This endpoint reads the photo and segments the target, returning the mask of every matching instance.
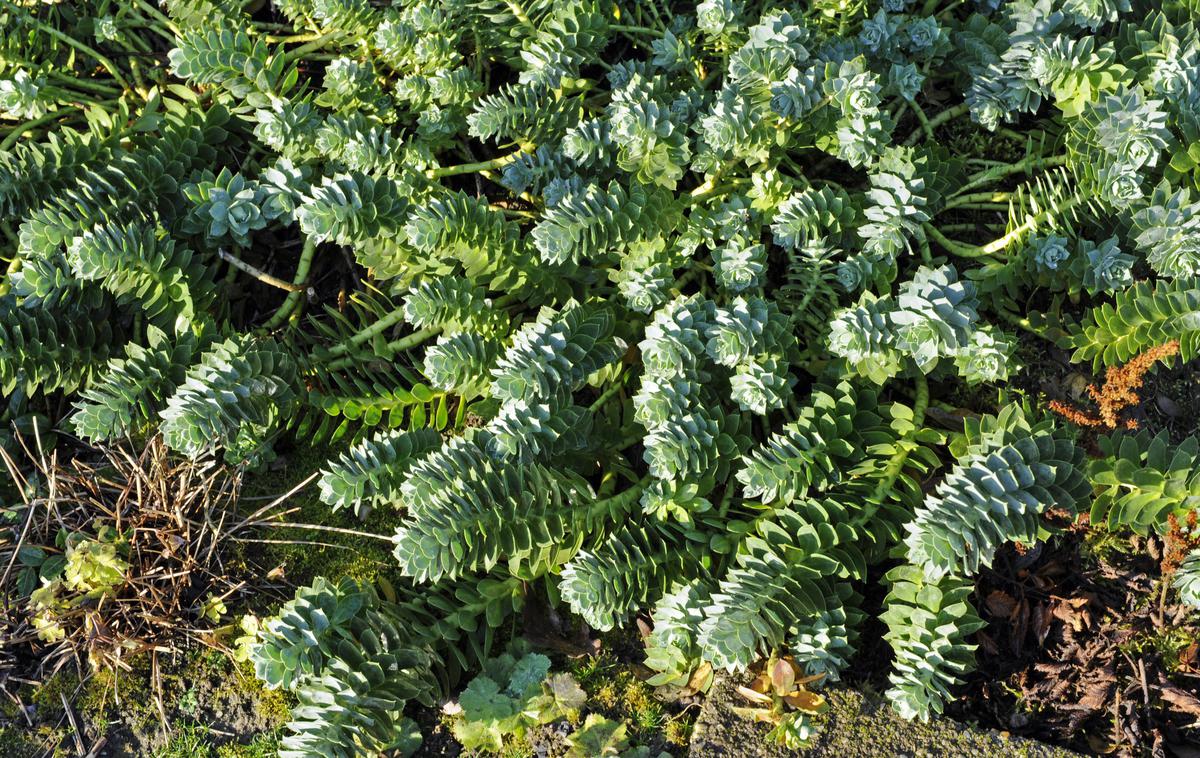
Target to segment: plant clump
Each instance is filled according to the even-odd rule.
[[[1200,508],[1199,443],[1132,426],[1132,409],[1160,361],[1183,366],[1200,355],[1200,20],[1193,3],[1143,0],[826,0],[784,5],[753,0],[398,0],[187,0],[1,4],[0,94],[0,450],[38,428],[59,457],[3,525],[18,638],[109,664],[170,629],[211,630],[248,588],[220,570],[230,529],[324,530],[371,568],[360,577],[295,575],[292,600],[255,606],[240,648],[266,684],[298,700],[280,744],[286,756],[415,751],[422,737],[416,716],[462,687],[459,740],[487,750],[580,709],[542,700],[575,691],[549,682],[538,653],[500,651],[539,622],[576,638],[649,624],[633,656],[663,696],[701,698],[718,673],[759,676],[746,695],[785,745],[808,743],[824,683],[849,678],[871,644],[887,643],[887,700],[906,719],[956,712],[993,620],[977,587],[1018,548],[1030,555],[1087,531],[1129,544],[1166,540]],[[1028,386],[1045,367],[1017,359],[1034,340],[1049,354],[1108,374],[1091,410],[1050,405]],[[315,497],[231,517],[238,476],[268,476],[316,454]],[[1154,590],[1191,608],[1197,564],[1190,535],[1152,568]],[[581,724],[571,750],[639,754],[617,718]],[[1132,732],[1117,740],[1132,748],[1177,738]],[[104,464],[68,435],[112,449]],[[540,676],[511,685],[518,662]]]

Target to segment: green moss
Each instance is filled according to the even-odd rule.
[[[1179,666],[1180,656],[1195,640],[1194,626],[1169,626],[1135,634],[1117,648],[1122,652],[1135,658],[1151,652],[1161,659],[1167,670],[1174,670]]]
[[[256,556],[256,562],[271,568],[282,566],[285,575],[293,584],[306,584],[318,576],[336,577],[347,576],[363,581],[372,581],[378,576],[395,571],[396,565],[389,542],[336,532],[297,528],[262,529],[256,537],[276,541],[269,543],[244,543]],[[300,447],[288,454],[286,466],[282,470],[247,473],[244,481],[242,511],[249,514],[290,490],[320,469],[347,446],[343,444],[326,447]],[[379,508],[367,519],[361,521],[348,511],[334,512],[320,500],[315,480],[289,498],[279,509],[292,511],[284,519],[291,524],[311,524],[390,536],[399,522],[399,513]],[[257,613],[269,612],[260,608],[250,610]]]
[[[500,754],[501,758],[533,758],[535,752],[533,747],[526,736],[519,739],[508,737],[505,741],[504,748]]]
[[[221,692],[231,694],[240,693],[252,697],[257,703],[256,711],[273,727],[281,727],[289,720],[294,696],[285,690],[274,690],[266,688],[261,681],[255,677],[252,665],[248,662],[234,664],[234,670],[222,679],[223,684]]]
[[[148,656],[140,655],[125,659],[130,670],[118,672],[103,670],[96,673],[86,681],[75,706],[95,723],[105,721],[108,710],[116,706],[117,702],[127,723],[139,729],[150,731],[156,728],[161,719],[155,705],[156,700],[151,686],[151,663]]]
[[[208,739],[208,730],[198,725],[187,725],[183,726],[177,726],[171,740],[161,749],[154,753],[155,758],[209,758],[213,752],[213,748]]]
[[[1095,525],[1085,532],[1080,547],[1081,557],[1091,565],[1103,562],[1111,562],[1132,551],[1127,534],[1121,534],[1110,531],[1102,525]]]
[[[258,736],[248,744],[231,743],[219,746],[216,750],[216,758],[273,758],[277,755],[279,748],[279,737],[277,733],[271,733]]]
[[[638,678],[629,667],[619,662],[608,652],[596,656],[588,656],[570,661],[570,671],[588,695],[587,712],[598,711],[610,719],[625,721],[628,725],[630,737],[638,744],[651,744],[661,740],[674,745],[685,745],[690,734],[691,718],[671,716],[664,705],[654,694],[653,688]]]
[[[0,727],[0,754],[8,758],[37,758],[45,753],[47,743],[43,741],[35,741],[29,732],[13,727]],[[53,744],[59,744],[63,735],[59,735],[52,740]]]
[[[29,696],[29,701],[41,711],[61,709],[61,696],[65,696],[70,701],[74,699],[76,691],[80,684],[80,678],[74,670],[65,667],[43,681],[41,685],[33,689]]]

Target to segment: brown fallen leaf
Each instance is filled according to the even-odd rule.
[[[1012,613],[1011,618],[1013,626],[1013,630],[1010,640],[1010,648],[1013,655],[1018,656],[1022,653],[1030,622],[1030,614],[1028,601],[1021,599]]]
[[[1107,707],[1109,698],[1116,680],[1111,665],[1097,673],[1098,677],[1082,685],[1083,697],[1078,701],[1078,705],[1085,710],[1098,711]]]
[[[1117,750],[1118,746],[1111,743],[1106,739],[1098,735],[1089,734],[1087,737],[1088,744],[1096,754],[1101,755],[1111,754]]]
[[[1072,664],[1064,662],[1039,662],[1034,665],[1034,670],[1040,673],[1051,675],[1058,675],[1072,668]]]
[[[1069,624],[1073,630],[1077,633],[1090,626],[1092,621],[1091,614],[1087,611],[1087,607],[1092,600],[1087,597],[1063,598],[1052,595],[1053,604],[1051,609],[1054,616],[1065,623]]]
[[[980,631],[976,633],[976,640],[982,650],[989,655],[995,655],[999,653],[999,647],[993,638],[985,632]]]
[[[1032,615],[1032,628],[1034,635],[1039,647],[1044,646],[1046,640],[1051,628],[1051,622],[1053,617],[1044,604],[1040,604],[1034,608]]]
[[[993,590],[987,597],[985,601],[986,606],[990,614],[995,617],[1000,618],[1011,619],[1017,607],[1017,601],[1009,594],[1001,590]]]
[[[1200,699],[1177,686],[1168,682],[1159,686],[1162,699],[1173,706],[1175,710],[1200,718]]]
[[[1179,659],[1179,670],[1184,673],[1200,674],[1200,642],[1192,642],[1185,650],[1181,652]]]

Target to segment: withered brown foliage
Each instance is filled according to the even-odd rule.
[[[5,597],[0,605],[0,638],[12,664],[19,657],[29,664],[29,676],[46,676],[72,661],[82,672],[84,659],[93,668],[127,668],[128,657],[148,652],[153,660],[188,643],[221,645],[213,631],[230,620],[217,618],[214,609],[260,588],[265,571],[246,563],[243,555],[234,553],[235,536],[247,523],[236,514],[241,473],[212,459],[188,460],[177,457],[156,436],[136,453],[119,446],[75,453],[69,462],[30,451],[28,466],[3,455],[10,475],[28,494],[19,510],[16,528],[0,532],[0,583]],[[36,548],[49,555],[64,554],[60,533],[95,536],[101,528],[116,536],[128,567],[121,583],[95,597],[77,594],[54,616],[66,637],[51,644],[40,639],[33,627],[30,600],[16,588],[20,550]],[[23,470],[42,482],[35,489],[22,474]]]
[[[1172,755],[1171,750],[1192,744],[1195,723],[1200,722],[1200,669],[1196,668],[1200,647],[1187,641],[1200,639],[1200,622],[1187,607],[1172,602],[1156,569],[1169,550],[1159,537],[1133,538],[1129,552],[1099,559],[1087,567],[1078,552],[1084,537],[1076,533],[1055,543],[1042,543],[1023,555],[1007,551],[980,577],[977,596],[988,627],[978,634],[980,706],[988,711],[1000,728],[1068,744],[1086,753],[1121,756]]]
[[[1104,386],[1089,385],[1086,391],[1098,407],[1093,411],[1079,409],[1059,401],[1050,401],[1049,408],[1080,427],[1114,429],[1119,427],[1137,429],[1136,420],[1121,417],[1125,410],[1142,402],[1137,393],[1144,385],[1144,376],[1155,363],[1178,354],[1180,345],[1176,339],[1143,352],[1122,366],[1107,368]]]
[[[1168,514],[1168,528],[1165,538],[1165,544],[1161,566],[1162,576],[1168,577],[1174,574],[1191,550],[1200,548],[1200,529],[1198,525],[1200,514],[1195,510],[1191,510],[1182,521],[1174,514]]]

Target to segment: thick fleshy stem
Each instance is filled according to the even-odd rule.
[[[219,257],[229,263],[234,267],[250,275],[259,281],[269,285],[290,292],[299,292],[304,290],[304,286],[290,283],[266,273],[222,249],[218,249]]]
[[[923,136],[927,133],[931,133],[933,129],[945,123],[969,112],[969,107],[965,103],[945,110],[930,118],[927,123],[922,123],[919,128],[913,131],[904,143],[907,145],[913,145]]]
[[[79,107],[69,106],[44,115],[16,126],[0,143],[0,152],[8,150],[27,132],[38,127],[81,110]]]
[[[328,44],[337,40],[344,36],[344,32],[340,31],[336,31],[322,35],[311,41],[290,50],[286,52],[283,56],[285,62],[291,62],[305,57],[310,53],[320,49]]]
[[[513,162],[526,148],[491,160],[431,169],[424,171],[426,177],[432,179],[469,173],[473,173],[500,168]]]
[[[922,427],[929,404],[929,386],[925,375],[918,370],[915,377],[912,425],[899,442],[898,449],[891,457],[870,499],[871,503],[859,519],[864,522],[872,517],[902,471],[914,447],[912,439]]]
[[[403,308],[397,308],[388,314],[346,339],[331,347],[323,356],[328,359],[343,359],[328,365],[331,369],[343,368],[353,362],[353,358],[343,358],[349,351],[366,343],[404,320],[405,315]],[[443,330],[439,327],[431,327],[416,331],[410,335],[388,343],[388,347],[393,351],[406,349],[417,345],[438,334]],[[493,299],[493,307],[504,308],[518,301],[517,297],[510,294]]]
[[[4,280],[0,280],[0,296],[7,295],[11,290],[11,275],[20,271],[24,260],[18,256],[15,255],[7,264]]]
[[[623,389],[625,383],[624,381],[626,376],[623,372],[610,386],[606,388],[602,394],[589,406],[589,411],[594,413],[598,410],[610,399]]]
[[[955,241],[947,237],[932,224],[926,223],[922,225],[923,231],[935,242],[948,252],[959,257],[970,258],[986,257],[984,253],[980,252],[979,248],[963,243]]]
[[[413,332],[406,336],[387,343],[385,347],[388,353],[401,352],[421,344],[442,332],[442,327],[430,327]],[[346,368],[354,364],[356,360],[354,356],[346,356],[321,366],[327,371],[338,371]],[[341,343],[334,348],[342,347],[347,343]],[[339,354],[345,354],[344,350]]]
[[[1006,164],[983,170],[970,176],[967,181],[952,194],[952,198],[960,196],[969,191],[1014,174],[1021,173],[1027,173],[1036,169],[1065,165],[1068,159],[1066,155],[1061,155],[1046,157],[1031,155],[1013,164]]]
[[[266,331],[271,331],[283,325],[292,315],[300,305],[307,290],[306,283],[316,247],[316,241],[310,238],[305,241],[293,283],[297,286],[305,288],[289,292],[284,301],[270,319],[262,325],[261,330]]]
[[[650,476],[645,476],[638,483],[610,497],[594,502],[587,507],[586,520],[588,524],[611,520],[625,515],[640,498],[650,481]]]

